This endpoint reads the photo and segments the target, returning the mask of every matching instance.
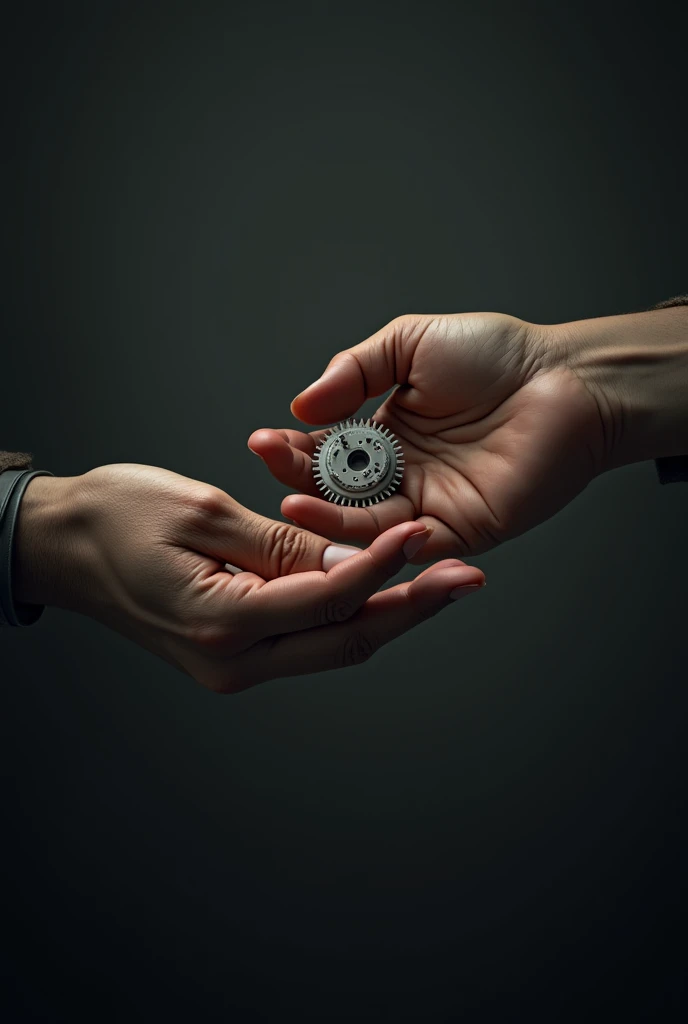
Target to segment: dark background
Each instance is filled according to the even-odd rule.
[[[679,1020],[686,1014],[686,607],[688,486],[661,487],[649,462],[602,477],[553,521],[479,560],[489,579],[488,590],[409,634],[357,669],[270,683],[233,699],[218,698],[94,622],[49,610],[36,629],[2,634],[4,999],[7,1020],[448,1021]],[[117,460],[156,464],[217,484],[262,513],[277,516],[283,492],[244,445],[253,428],[290,423],[289,401],[335,354],[401,313],[499,310],[544,323],[638,309],[688,289],[685,135],[685,34],[668,7],[626,8],[623,17],[553,4],[476,3],[315,4],[25,4],[3,26],[1,447],[34,451],[36,465],[69,476]]]

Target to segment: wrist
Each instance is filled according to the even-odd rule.
[[[634,462],[666,456],[688,454],[688,307],[679,306],[640,313],[591,319],[556,325],[553,330],[553,339],[562,359],[584,383],[597,404],[604,443],[606,470]]]
[[[72,606],[73,582],[83,571],[83,545],[79,543],[80,527],[83,516],[77,483],[79,478],[45,477],[34,478],[27,486],[18,513],[14,546],[13,573],[14,602],[21,604],[67,607]]]

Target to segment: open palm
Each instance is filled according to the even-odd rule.
[[[324,432],[262,429],[250,436],[249,447],[262,457],[277,480],[302,492],[285,498],[281,511],[300,525],[332,539],[368,543],[391,525],[418,518],[435,530],[417,560],[480,553],[548,518],[574,497],[602,468],[604,433],[598,405],[590,391],[559,355],[556,328],[530,324],[510,316],[483,313],[434,316],[405,316],[394,321],[366,341],[335,356],[321,378],[295,399],[291,411],[305,423],[331,423],[355,414],[365,399],[391,391],[374,418],[395,432],[405,449],[406,469],[398,494],[370,508],[343,507],[322,500],[312,478],[311,457]]]

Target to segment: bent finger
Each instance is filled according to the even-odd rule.
[[[281,508],[282,514],[302,527],[334,540],[359,543],[369,543],[386,530],[401,523],[415,520],[415,512],[412,502],[399,493],[373,506],[362,508],[339,505],[308,495],[288,495],[283,501]]]
[[[453,565],[429,569],[410,584],[401,584],[371,597],[357,614],[347,622],[266,639],[243,652],[234,659],[228,672],[229,688],[241,688],[274,678],[306,674],[359,664],[366,661],[384,645],[447,607],[453,606],[460,597],[480,590],[484,583],[484,574],[475,566]]]
[[[367,398],[378,396],[398,384],[406,384],[416,348],[423,334],[423,328],[431,318],[419,315],[398,317],[364,341],[335,355],[319,378],[292,401],[292,411],[296,417],[307,423],[320,423],[344,418],[355,413]]]
[[[278,430],[267,428],[262,428],[251,435],[248,440],[248,447],[263,460],[274,477],[286,486],[297,488],[305,493],[315,495],[319,493],[314,481],[312,465],[312,457],[315,450],[315,442],[310,435],[294,431]]]
[[[255,639],[293,632],[345,621],[355,615],[365,602],[404,567],[432,534],[424,525],[412,522],[399,525],[378,537],[369,548],[339,562],[326,572],[306,572],[281,577],[265,582],[254,576],[252,586],[242,590],[235,586],[230,592],[240,596],[239,608],[249,636]]]

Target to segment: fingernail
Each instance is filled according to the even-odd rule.
[[[457,600],[475,591],[482,589],[487,584],[483,583],[481,584],[460,586],[451,591],[449,596],[451,600]]]
[[[361,549],[354,547],[339,545],[331,545],[325,549],[322,560],[323,570],[327,572],[334,566],[354,555],[360,553]]]
[[[225,570],[229,572],[233,575],[243,572],[242,569],[230,563],[225,563]]]
[[[262,457],[259,452],[258,452],[249,445],[251,444],[247,444],[248,449],[254,454],[258,457],[262,459]]]
[[[426,528],[422,532],[412,535],[403,545],[403,552],[406,559],[409,560],[416,555],[427,541],[432,531],[432,528]]]

